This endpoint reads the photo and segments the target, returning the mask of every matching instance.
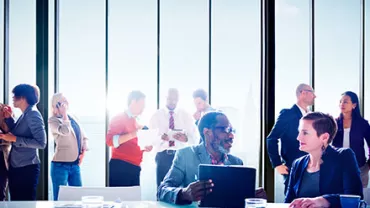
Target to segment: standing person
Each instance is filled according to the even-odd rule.
[[[8,185],[8,171],[9,165],[8,160],[10,149],[11,144],[10,143],[0,139],[0,201],[4,201],[6,198],[6,192]],[[11,114],[12,116],[11,108],[8,106],[0,103],[0,134],[8,133],[9,129],[5,121],[4,113],[2,112],[9,111],[10,116]]]
[[[361,173],[361,180],[364,189],[368,186],[369,176],[369,166],[370,162],[368,159],[366,162],[366,157],[364,147],[364,143],[365,139],[370,148],[370,126],[368,122],[361,116],[358,96],[354,92],[348,91],[342,94],[339,105],[341,112],[339,116],[336,120],[338,127],[338,132],[335,137],[333,141],[333,146],[337,147],[341,147],[350,148],[354,151]]]
[[[299,142],[297,141],[299,121],[308,111],[308,107],[314,104],[314,100],[316,97],[312,88],[312,87],[306,84],[301,84],[297,87],[296,92],[297,102],[289,109],[285,109],[281,110],[276,122],[270,133],[267,137],[267,148],[268,152],[273,168],[275,168],[279,174],[283,175],[284,179],[285,188],[284,192],[285,192],[288,184],[289,178],[289,171],[294,160],[306,154],[299,150]],[[279,139],[281,144],[281,156],[279,153],[278,145]]]
[[[217,110],[216,109],[212,107],[209,103],[208,93],[204,90],[202,89],[198,89],[193,92],[193,96],[194,102],[196,108],[196,112],[193,115],[194,120],[195,118],[195,123],[197,126],[202,116],[206,113],[213,111]],[[203,142],[202,141],[202,138],[201,137],[199,143]]]
[[[46,135],[44,122],[42,116],[35,106],[39,101],[39,89],[37,86],[26,84],[19,84],[12,91],[14,95],[13,98],[13,104],[15,108],[18,108],[23,112],[16,122],[14,120],[8,110],[4,112],[6,122],[9,128],[11,133],[5,134],[0,134],[0,138],[6,141],[11,142],[12,146],[9,158],[9,189],[12,202],[18,200],[27,201],[36,200],[36,195],[38,180],[40,173],[40,161],[37,150],[46,148]]]
[[[179,98],[179,93],[177,89],[171,88],[168,92],[166,103],[166,107],[160,109],[155,112],[150,121],[149,129],[158,129],[161,136],[161,141],[155,146],[158,152],[155,159],[157,166],[156,170],[157,176],[157,187],[158,187],[167,173],[171,166],[175,154],[177,150],[188,145],[188,144],[192,145],[196,143],[195,141],[199,139],[199,134],[197,134],[197,129],[194,123],[191,115],[182,109],[177,107],[178,102]],[[171,132],[178,130],[178,133],[173,134],[173,139],[169,137]]]
[[[63,185],[78,186],[82,186],[80,167],[82,160],[87,149],[87,138],[77,119],[72,116],[68,111],[69,107],[69,103],[65,96],[61,93],[55,93],[52,98],[52,115],[49,119],[48,123],[55,142],[55,153],[51,165],[51,177],[53,185],[53,191],[54,201],[58,200],[59,186]]]
[[[145,94],[139,91],[132,91],[128,97],[128,110],[113,117],[110,122],[106,138],[107,145],[112,148],[112,155],[109,164],[109,186],[113,187],[116,186],[140,186],[140,175],[141,169],[140,165],[142,161],[144,151],[148,152],[152,150],[153,146],[146,146],[143,151],[138,144],[137,131],[143,128],[136,122],[136,117],[142,114],[145,107]]]

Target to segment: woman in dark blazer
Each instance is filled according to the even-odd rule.
[[[22,112],[22,114],[15,123],[8,111],[4,112],[5,120],[9,128],[11,133],[5,134],[0,134],[0,138],[12,143],[12,149],[9,158],[9,172],[8,176],[10,196],[12,201],[17,200],[27,201],[32,200],[36,200],[36,192],[40,170],[40,161],[38,155],[38,149],[44,149],[46,145],[46,135],[44,122],[42,116],[35,106],[39,101],[39,90],[37,86],[25,84],[19,84],[13,90],[13,104],[15,108],[19,108]]]
[[[332,145],[336,147],[347,147],[351,148],[354,152],[356,156],[357,161],[360,168],[360,174],[363,186],[365,189],[368,185],[369,177],[369,166],[370,162],[366,160],[364,145],[365,139],[370,148],[370,126],[368,122],[361,116],[358,96],[352,92],[348,91],[343,93],[339,105],[341,112],[340,116],[336,119],[338,126],[338,132],[335,137],[333,141]]]
[[[290,175],[290,182],[286,194],[285,203],[291,203],[290,207],[300,208],[301,207],[341,207],[339,194],[343,194],[358,195],[362,197],[363,193],[359,170],[354,152],[350,149],[346,148],[338,149],[334,148],[328,145],[333,139],[337,130],[337,126],[334,119],[331,116],[317,112],[306,114],[300,121],[299,132],[298,138],[300,145],[300,150],[309,154],[294,161],[292,167]]]

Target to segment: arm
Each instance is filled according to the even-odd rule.
[[[70,134],[71,134],[71,125],[70,120],[62,120],[62,123],[60,123],[58,119],[53,117],[51,117],[50,119],[49,117],[48,123],[52,134],[58,134],[62,136],[66,136]]]
[[[287,115],[287,111],[286,110],[282,110],[279,115],[275,124],[267,138],[267,146],[268,152],[272,165],[274,168],[280,165],[282,165],[281,157],[279,154],[278,145],[278,141],[281,137],[283,134],[285,129],[289,122],[289,119]]]
[[[193,202],[189,201],[182,201],[178,199],[179,194],[181,194],[182,187],[181,186],[183,183],[186,174],[186,170],[185,169],[186,163],[183,150],[180,150],[176,152],[174,160],[172,166],[161,184],[158,188],[157,193],[157,197],[159,201],[162,201],[167,203],[176,204],[190,204]]]
[[[368,121],[365,120],[365,126],[364,130],[365,132],[364,137],[369,149],[369,158],[368,156],[369,160],[367,162],[367,163],[370,167],[370,126],[368,122]]]
[[[340,154],[340,158],[338,158],[342,165],[343,177],[343,192],[345,193],[340,193],[342,194],[359,195],[362,199],[363,197],[363,191],[359,168],[356,160],[354,152],[350,149],[344,149]],[[340,194],[328,194],[323,196],[330,204],[331,207],[339,207],[340,205]]]
[[[116,118],[114,119],[113,119],[109,125],[108,131],[106,137],[106,142],[109,147],[113,147],[117,148],[122,144],[134,138],[136,138],[136,131],[122,134],[123,131],[122,126],[123,126],[122,122],[128,122]]]
[[[289,182],[285,196],[285,199],[284,203],[291,203],[293,200],[297,198],[296,194],[295,193],[294,187],[295,183],[295,176],[296,172],[297,160],[295,160],[292,165],[289,177]]]
[[[15,142],[13,142],[13,145],[17,147],[23,147],[39,149],[44,149],[46,146],[46,136],[45,127],[43,119],[41,115],[38,111],[30,111],[25,118],[32,135],[32,137],[31,138],[27,137],[23,137],[17,136]]]
[[[14,128],[15,124],[15,121],[13,117],[8,117],[10,118],[5,118],[4,120],[10,131]]]

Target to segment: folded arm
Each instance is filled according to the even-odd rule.
[[[39,149],[44,149],[46,146],[46,136],[45,127],[43,119],[41,115],[38,111],[30,111],[25,118],[32,135],[32,137],[24,137],[15,135],[16,137],[16,141],[12,143],[14,146],[19,147],[23,147]]]

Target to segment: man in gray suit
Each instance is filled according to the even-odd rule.
[[[227,117],[222,112],[209,112],[202,117],[198,126],[200,134],[204,140],[201,144],[194,146],[184,148],[177,151],[171,168],[158,188],[157,196],[158,200],[169,203],[176,204],[189,204],[195,201],[199,201],[212,191],[213,184],[211,180],[207,181],[198,181],[198,168],[199,164],[232,165],[243,165],[242,160],[234,156],[229,154],[233,142],[234,132]],[[263,189],[255,193],[261,197],[264,193]]]

